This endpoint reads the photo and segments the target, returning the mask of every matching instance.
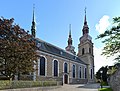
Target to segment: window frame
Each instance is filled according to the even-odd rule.
[[[52,66],[52,76],[55,77],[59,77],[59,61],[57,59],[53,59]],[[57,76],[54,75],[54,61],[57,61],[58,65],[57,70]]]
[[[44,56],[42,54],[38,60],[38,75],[41,76],[47,76],[47,58]],[[40,63],[41,65],[40,59],[43,57],[45,60],[45,75],[39,75],[41,74],[40,71]]]
[[[64,71],[62,72],[67,73],[68,73],[68,63],[64,62]],[[65,65],[66,63],[66,67]],[[65,68],[66,68],[66,69],[65,70]]]
[[[72,78],[76,78],[76,65],[74,63],[72,66]],[[73,69],[73,67],[74,67],[74,68]]]

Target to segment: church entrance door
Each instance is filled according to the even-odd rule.
[[[68,75],[66,73],[64,76],[64,84],[68,84]]]

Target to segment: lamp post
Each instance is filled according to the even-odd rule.
[[[102,87],[102,75],[103,71],[100,71],[101,75],[101,84],[100,82],[101,85],[101,89]]]

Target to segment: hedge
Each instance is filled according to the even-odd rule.
[[[10,88],[10,81],[6,80],[5,81],[1,80],[0,81],[0,89],[4,89],[7,88],[5,89]]]
[[[97,91],[112,91],[112,89],[110,88],[99,88],[99,90]]]
[[[57,86],[58,84],[58,82],[54,81],[11,81],[7,80],[7,81],[2,80],[1,82],[0,80],[0,89],[4,89],[15,88],[25,88],[36,87],[49,86]]]

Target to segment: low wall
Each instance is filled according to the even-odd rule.
[[[70,84],[85,84],[89,81],[86,79],[76,79],[70,78]]]
[[[120,91],[120,67],[114,74],[110,76],[109,84],[113,90],[114,91]]]

